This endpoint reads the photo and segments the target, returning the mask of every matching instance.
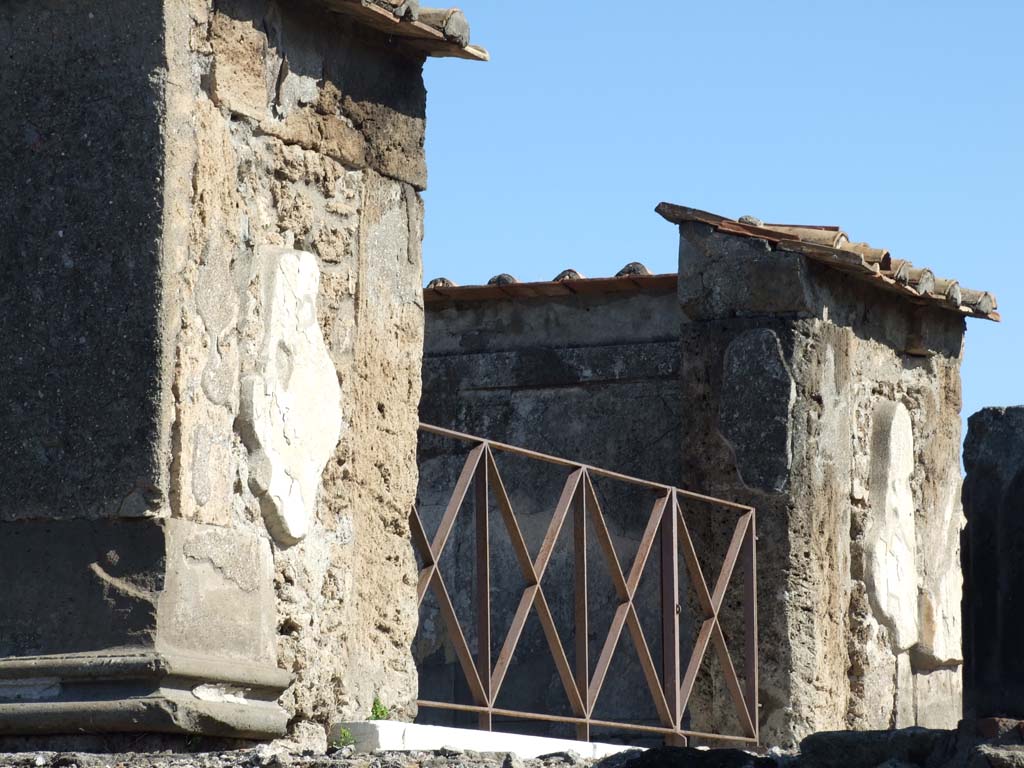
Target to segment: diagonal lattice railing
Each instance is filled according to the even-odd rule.
[[[689,737],[758,743],[758,675],[755,512],[753,508],[428,425],[421,425],[422,432],[472,445],[433,538],[428,537],[423,521],[415,507],[409,516],[413,543],[422,561],[417,590],[420,605],[432,590],[474,705],[419,700],[419,707],[475,712],[483,729],[492,730],[494,716],[572,724],[580,739],[589,740],[592,726],[660,734],[668,743],[685,744]],[[573,715],[567,716],[503,709],[495,706],[531,611],[537,614]],[[569,472],[536,558],[530,554],[494,456],[499,451],[566,468]],[[628,630],[661,726],[653,726],[594,719],[595,708],[624,630]],[[477,653],[469,647],[439,563],[471,486],[474,494]],[[598,476],[653,490],[658,494],[631,566],[625,571],[615,548],[593,481]],[[492,656],[490,501],[500,510],[518,566],[526,584],[496,660]],[[714,650],[742,732],[737,734],[695,732],[682,727],[697,677],[709,648]],[[707,583],[681,505],[686,498],[734,510],[740,514],[712,592]],[[573,519],[574,585],[574,665],[569,662],[542,583],[570,513]],[[588,519],[611,576],[617,603],[608,633],[591,672],[587,569]],[[634,599],[659,533],[661,534],[661,668],[654,662]],[[739,562],[744,564],[743,595],[744,683],[737,676],[720,618],[723,602]],[[700,612],[700,627],[686,668],[681,666],[679,557],[681,553]]]

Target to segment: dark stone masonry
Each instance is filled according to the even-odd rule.
[[[964,455],[965,477],[963,499],[967,524],[963,533],[962,550],[964,581],[963,623],[964,631],[964,705],[966,717],[1000,717],[1024,719],[1024,532],[1024,407],[984,409],[971,417]]]

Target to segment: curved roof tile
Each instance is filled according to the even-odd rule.
[[[964,289],[954,280],[936,277],[930,269],[916,267],[909,261],[893,258],[887,250],[875,248],[866,243],[853,243],[839,227],[767,224],[748,216],[736,221],[708,212],[662,202],[655,211],[671,223],[700,222],[724,233],[767,241],[773,248],[797,253],[881,288],[901,295],[908,300],[954,310],[966,315],[996,321],[1000,320],[995,296],[989,292]]]
[[[364,24],[399,39],[407,46],[434,57],[454,57],[488,62],[490,57],[486,49],[470,44],[470,27],[463,12],[457,8],[441,9],[419,7],[419,0],[318,0],[332,11],[351,17]]]

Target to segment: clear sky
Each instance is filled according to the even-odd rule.
[[[1024,4],[1021,0],[820,0],[739,0],[729,3],[616,0],[462,0],[477,42],[492,51],[492,63],[434,60],[427,64],[429,189],[426,194],[425,277],[446,276],[461,284],[482,283],[501,271],[525,281],[550,279],[569,266],[590,277],[611,275],[629,261],[640,260],[656,272],[676,272],[677,230],[652,212],[662,199],[736,218],[747,213],[767,221],[831,225],[968,287],[996,292],[1004,323],[969,320],[964,373],[964,415],[987,405],[1024,404]]]

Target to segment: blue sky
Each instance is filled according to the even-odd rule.
[[[675,0],[659,4],[624,0],[463,0],[475,41],[491,49],[490,64],[437,59],[427,64],[429,187],[424,258],[426,278],[444,275],[462,284],[481,283],[501,271],[525,280],[550,279],[570,265],[588,276],[612,275],[627,262],[640,259],[656,272],[676,271],[677,231],[652,211],[664,199],[734,217],[749,213],[767,221],[840,225],[856,240],[865,240],[972,288],[994,291],[1005,322],[969,321],[964,374],[964,415],[986,405],[1024,404],[1024,42],[1024,3],[1014,0],[963,2],[904,0],[832,2],[740,0],[726,4]]]

